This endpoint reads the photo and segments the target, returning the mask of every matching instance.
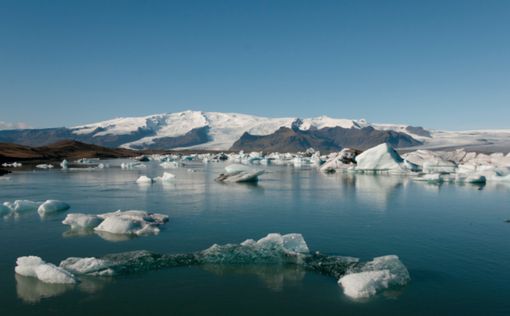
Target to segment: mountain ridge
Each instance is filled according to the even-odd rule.
[[[358,120],[332,118],[324,115],[312,118],[285,117],[274,118],[235,113],[192,111],[173,112],[136,117],[125,117],[71,127],[35,129],[0,130],[0,142],[8,142],[31,146],[40,146],[61,140],[68,139],[113,148],[120,147],[141,150],[145,149],[166,150],[174,149],[205,150],[219,150],[260,148],[262,138],[273,135],[283,127],[293,130],[298,134],[293,136],[308,138],[314,133],[315,140],[311,142],[317,145],[319,150],[329,150],[347,143],[352,147],[365,148],[367,143],[373,144],[377,139],[382,140],[389,139],[393,142],[392,146],[417,148],[422,147],[431,148],[479,145],[488,146],[509,139],[510,131],[451,132],[430,130],[421,127],[402,124],[374,124],[362,119]],[[325,131],[337,127],[336,146],[331,146],[331,136]],[[351,143],[337,139],[342,135],[357,140]],[[311,141],[310,139],[292,147],[294,152]],[[288,148],[283,143],[291,140],[280,139],[281,149]],[[366,128],[371,128],[376,131],[371,133],[361,132]],[[247,143],[248,139],[253,142],[256,138],[259,144]],[[242,146],[238,143],[244,135]],[[257,136],[250,138],[245,135]]]

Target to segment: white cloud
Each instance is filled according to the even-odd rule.
[[[30,128],[30,127],[27,123],[21,122],[14,123],[8,122],[0,121],[0,130],[17,129],[21,129]]]

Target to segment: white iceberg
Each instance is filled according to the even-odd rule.
[[[59,267],[68,271],[75,274],[85,274],[103,276],[111,275],[114,273],[108,269],[110,264],[108,261],[92,257],[82,258],[74,257],[70,257],[60,262]]]
[[[361,266],[361,268],[357,268],[356,271],[347,274],[340,278],[338,282],[344,289],[344,294],[354,299],[367,298],[374,295],[380,291],[388,288],[392,286],[404,286],[410,279],[409,273],[406,267],[402,263],[396,255],[389,255],[387,256],[377,257]]]
[[[175,179],[175,175],[171,173],[165,172],[164,171],[163,176],[162,176],[154,178],[155,181],[160,182],[164,182],[173,181]]]
[[[167,161],[160,163],[160,166],[164,169],[173,169],[178,168],[178,163],[174,161]]]
[[[144,175],[140,176],[136,181],[136,183],[141,184],[149,184],[154,182],[154,180],[153,179],[148,177]]]
[[[343,171],[355,168],[356,164],[355,158],[357,153],[354,149],[346,148],[341,151],[337,153],[333,153],[329,155],[325,163],[320,167],[320,171],[327,173],[335,172],[340,170]]]
[[[83,230],[92,229],[97,226],[101,223],[102,219],[96,215],[76,213],[70,213],[72,214],[67,214],[66,218],[61,222],[64,224],[70,226],[72,230]]]
[[[40,202],[36,202],[28,200],[16,200],[13,202],[4,202],[3,205],[7,207],[14,213],[24,213],[28,212],[37,211],[39,207],[42,203]]]
[[[39,164],[35,166],[36,168],[43,169],[52,169],[54,166],[51,164]]]
[[[390,146],[386,143],[384,143],[366,150],[355,158],[357,163],[356,170],[372,172],[380,172],[403,173],[410,171],[418,171],[418,166],[410,162],[405,162],[403,158]]]
[[[68,169],[69,165],[69,163],[65,158],[60,164],[61,168],[64,169]]]
[[[62,212],[67,210],[71,207],[66,203],[58,200],[47,200],[39,206],[37,212],[38,210],[39,215],[43,216],[49,214],[53,213]]]
[[[66,284],[72,284],[77,282],[74,275],[67,271],[50,263],[44,262],[40,257],[34,256],[25,256],[23,257],[19,257],[16,262],[15,272],[20,275],[30,277],[34,277],[45,283]]]
[[[216,180],[223,182],[254,182],[258,181],[258,176],[264,173],[264,170],[256,170],[244,165],[238,164],[234,164],[226,167],[225,168],[226,173],[220,175]]]
[[[128,211],[120,211],[98,215],[98,217],[104,219],[99,225],[93,229],[97,232],[103,232],[112,234],[133,235],[145,235],[158,234],[160,230],[158,227],[168,221],[168,216],[161,214],[155,214],[142,211],[130,210]]]

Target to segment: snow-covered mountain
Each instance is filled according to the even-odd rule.
[[[373,124],[365,120],[339,119],[322,116],[311,118],[299,118],[293,117],[273,118],[234,113],[191,111],[160,114],[141,117],[118,118],[101,122],[66,128],[30,129],[4,130],[0,132],[0,142],[9,142],[32,146],[40,146],[64,139],[70,139],[110,147],[122,147],[136,149],[200,149],[215,150],[242,149],[248,150],[269,148],[274,149],[282,148],[298,150],[307,146],[317,146],[327,151],[350,146],[361,149],[379,142],[387,142],[396,147],[428,148],[469,147],[475,150],[497,146],[510,147],[510,130],[494,130],[455,132],[428,130],[418,127],[402,124]]]
[[[339,127],[347,129],[362,129],[370,126],[376,129],[385,130],[392,130],[405,133],[416,139],[425,137],[415,133],[405,125],[384,125],[370,124],[364,120],[337,119],[324,116],[301,119],[295,117],[275,118],[264,117],[235,113],[206,112],[196,111],[185,111],[176,113],[151,115],[146,117],[120,118],[71,128],[73,135],[91,135],[95,137],[132,134],[141,133],[147,135],[135,140],[123,143],[121,147],[132,148],[143,148],[152,146],[159,140],[179,137],[200,129],[207,129],[208,140],[199,144],[182,147],[199,149],[222,150],[228,149],[245,133],[257,136],[269,135],[284,127],[289,128],[296,127],[302,131],[335,127]]]

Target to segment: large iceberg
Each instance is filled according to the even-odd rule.
[[[386,143],[384,143],[371,148],[356,156],[356,170],[367,172],[380,172],[401,173],[405,173],[411,171],[416,171],[419,169],[417,165],[404,160],[391,146]]]

